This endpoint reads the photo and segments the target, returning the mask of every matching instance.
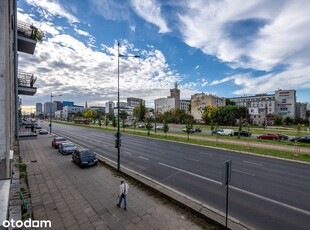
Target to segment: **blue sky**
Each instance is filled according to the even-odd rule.
[[[33,105],[37,102],[49,101],[51,92],[62,95],[61,100],[72,101],[83,106],[87,100],[89,105],[103,105],[107,100],[117,101],[117,40],[121,43],[121,53],[125,55],[140,55],[141,59],[125,58],[120,60],[120,92],[121,100],[131,97],[144,98],[151,107],[154,99],[168,96],[170,90],[177,81],[181,90],[181,98],[189,99],[191,94],[203,92],[225,97],[230,97],[260,93],[273,93],[278,89],[297,89],[297,101],[310,102],[310,29],[310,4],[308,0],[253,0],[249,1],[239,0],[183,0],[177,1],[165,0],[18,0],[18,19],[33,24],[45,32],[44,42],[38,43],[34,55],[19,53],[19,70],[33,73],[38,79],[36,83],[39,92],[33,97],[22,96],[22,105]]]

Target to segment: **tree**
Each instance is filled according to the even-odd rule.
[[[207,124],[213,123],[216,122],[217,118],[217,114],[218,108],[215,106],[207,105],[203,110],[202,116],[202,120]]]
[[[99,119],[98,124],[101,129],[102,124],[101,121],[101,120],[102,119]]]
[[[231,99],[226,98],[225,101],[226,106],[230,105],[234,106],[237,104],[235,102],[230,100]]]
[[[125,110],[121,110],[120,112],[120,116],[119,114],[121,121],[122,119],[122,123],[123,131],[124,131],[125,126],[125,122],[128,116],[128,114]]]
[[[274,124],[277,125],[283,125],[283,117],[282,116],[277,114],[277,115],[274,116],[275,121]]]
[[[137,122],[135,118],[133,121],[134,132],[135,131],[137,124]]]
[[[187,119],[186,122],[186,129],[185,127],[186,131],[186,132],[188,136],[188,140],[189,140],[189,136],[192,132],[193,128],[193,120],[189,119]]]
[[[293,118],[288,116],[289,117],[285,117],[284,122],[284,124],[288,125],[292,125],[294,121],[294,119]]]
[[[164,121],[163,130],[164,134],[165,132],[165,136],[166,138],[166,134],[169,130],[169,127],[167,121]]]
[[[88,109],[84,111],[83,115],[86,119],[87,118],[94,120],[98,117],[99,114],[98,113],[96,110]]]
[[[108,120],[112,121],[112,120],[114,116],[115,118],[114,113],[112,110],[110,111],[109,112],[107,115]]]
[[[145,125],[148,132],[146,133],[149,135],[150,135],[150,131],[152,128],[153,127],[151,123],[151,119],[149,118],[146,119],[146,124]]]
[[[114,128],[114,130],[117,125],[117,122],[115,117],[113,115],[112,121],[112,125]]]
[[[107,130],[107,126],[109,125],[109,120],[107,114],[105,118],[105,124]]]
[[[240,139],[240,132],[242,131],[243,117],[240,117],[239,122],[239,127],[238,132],[239,130],[238,135],[238,139]]]
[[[136,121],[140,121],[143,122],[145,119],[145,115],[147,111],[145,106],[143,102],[140,102],[139,106],[135,107],[133,110],[133,116],[138,120]]]

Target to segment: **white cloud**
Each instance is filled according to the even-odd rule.
[[[61,100],[71,100],[79,104],[83,105],[87,99],[90,104],[97,102],[102,105],[109,100],[116,101],[117,97],[117,45],[116,43],[111,47],[104,45],[102,51],[93,50],[88,44],[78,40],[71,35],[63,33],[54,34],[42,43],[37,45],[34,56],[20,53],[19,58],[19,66],[21,70],[35,74],[38,78],[36,85],[38,92],[32,100],[43,103],[49,100],[49,94],[52,92],[56,94],[63,94]],[[125,40],[122,41],[120,49],[122,54],[127,55],[138,54],[143,57],[139,59],[131,58],[120,58],[120,92],[121,100],[125,100],[128,97],[140,97],[146,100],[153,100],[159,96],[167,96],[171,87],[177,82],[181,81],[180,75],[171,70],[162,52],[153,47],[147,50],[139,50],[132,44]],[[22,101],[27,103],[28,98]]]
[[[68,12],[64,9],[63,5],[60,5],[58,1],[54,0],[26,0],[28,4],[32,5],[36,7],[40,7],[41,9],[41,14],[46,18],[48,18],[52,16],[55,16],[67,18],[67,19],[69,22],[70,23],[75,23],[80,21],[73,15]]]
[[[136,27],[133,25],[134,26],[130,26],[130,30],[134,32],[136,31]]]
[[[161,7],[159,3],[155,0],[151,0],[147,1],[143,0],[131,0],[131,5],[132,3],[133,8],[138,15],[143,18],[147,21],[159,27],[159,33],[165,33],[170,32],[170,30],[167,25],[167,23],[161,14]]]
[[[115,0],[90,0],[91,6],[94,12],[95,12],[104,18],[110,20],[126,20],[130,18],[130,13],[128,9],[128,5],[126,4],[120,3],[119,1]]]
[[[278,0],[274,1],[264,0],[254,0],[250,1],[236,0],[221,1],[215,0],[206,1],[202,0],[189,0],[182,3],[182,14],[178,14],[179,24],[179,28],[185,42],[190,46],[201,49],[204,53],[215,56],[222,61],[225,62],[233,68],[250,68],[256,70],[266,71],[266,75],[261,77],[252,77],[240,75],[226,78],[212,82],[211,85],[220,84],[233,79],[235,84],[243,87],[234,93],[239,93],[250,92],[254,93],[258,90],[262,92],[278,88],[278,85],[274,79],[280,80],[279,84],[285,85],[282,88],[303,88],[308,85],[310,72],[308,67],[310,63],[308,56],[310,52],[310,30],[308,30],[310,22],[310,5],[308,0],[302,0],[298,1],[290,0]]]
[[[199,65],[198,65],[194,68],[197,69],[199,68]]]

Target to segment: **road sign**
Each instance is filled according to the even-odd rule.
[[[114,135],[116,138],[121,138],[122,134],[118,132]]]
[[[225,186],[229,185],[227,184],[231,182],[231,160],[230,160],[226,162],[224,162],[223,167],[222,181],[222,185]]]

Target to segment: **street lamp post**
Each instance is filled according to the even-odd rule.
[[[63,96],[61,95],[53,95],[51,91],[50,102],[50,125],[49,123],[50,131],[50,135],[52,132],[52,98],[58,96]]]
[[[155,119],[155,133],[157,133],[157,126],[156,128],[157,124],[157,120],[156,107],[156,100],[155,102],[155,107],[154,111]]]
[[[121,138],[120,127],[120,115],[119,117],[120,111],[120,98],[119,81],[119,61],[120,57],[127,57],[140,58],[140,56],[138,55],[126,55],[120,54],[119,49],[120,45],[119,40],[117,44],[118,46],[118,99],[117,108],[118,106],[117,113],[117,127],[116,140],[117,154],[117,170],[120,171],[120,151],[121,141],[120,136]]]

